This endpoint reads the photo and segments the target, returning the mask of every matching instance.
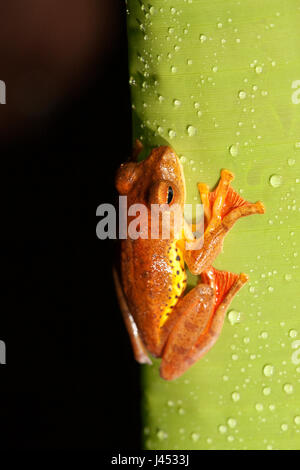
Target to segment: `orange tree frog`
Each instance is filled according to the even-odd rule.
[[[205,221],[202,247],[198,249],[189,249],[183,240],[184,235],[177,237],[171,234],[169,239],[157,238],[127,238],[121,241],[120,270],[114,269],[114,280],[121,310],[131,341],[136,360],[141,363],[151,363],[148,353],[161,359],[160,376],[168,381],[178,377],[200,358],[213,346],[220,334],[227,308],[235,295],[248,279],[244,273],[239,275],[214,269],[212,264],[222,248],[224,237],[240,217],[264,213],[264,207],[261,202],[251,203],[244,200],[230,186],[234,174],[227,170],[222,170],[220,180],[215,190],[211,192],[205,184],[198,183],[198,187],[204,209]],[[139,162],[133,160],[121,165],[116,176],[116,187],[120,195],[127,195],[128,208],[135,203],[143,204],[150,209],[151,204],[167,204],[171,207],[175,203],[184,209],[185,197],[185,182],[181,164],[174,150],[166,145],[154,149],[146,160]],[[187,283],[185,268],[185,263],[192,274],[201,275],[199,282],[194,288],[184,295]],[[147,222],[147,229],[150,235],[152,221],[149,215]],[[138,156],[138,144],[134,153]]]

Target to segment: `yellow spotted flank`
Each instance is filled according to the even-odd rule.
[[[186,279],[187,279],[184,267],[184,263],[182,251],[178,247],[175,240],[167,249],[168,258],[170,265],[172,269],[172,282],[170,287],[168,300],[165,306],[162,310],[160,321],[160,327],[162,327],[178,301],[179,296],[180,297],[186,286]]]

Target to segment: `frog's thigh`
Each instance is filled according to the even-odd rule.
[[[184,358],[191,349],[207,326],[213,311],[214,299],[214,293],[212,288],[205,284],[198,284],[195,288],[190,291],[186,296],[180,299],[172,315],[176,316],[178,319],[168,337],[163,353],[160,369],[160,373],[163,378],[167,380],[171,380],[179,376],[183,371],[187,369]]]
[[[226,286],[228,286],[228,276],[231,277],[231,282],[229,279],[229,284],[233,283],[226,292],[222,294],[222,298],[216,310],[213,306],[212,310],[214,312],[209,321],[209,323],[205,329],[194,342],[188,351],[182,351],[183,356],[178,358],[177,366],[172,368],[168,364],[164,364],[162,376],[168,380],[174,379],[178,377],[197,361],[207,353],[216,342],[220,335],[224,322],[226,312],[231,302],[237,293],[248,280],[248,276],[243,273],[239,275],[232,275],[231,273],[215,271],[212,283],[217,285],[222,293],[222,282],[225,282]]]
[[[119,278],[116,268],[113,268],[113,276],[117,295],[124,322],[126,326],[130,339],[134,355],[137,362],[144,363],[153,364],[147,353],[147,351],[140,337],[137,326],[128,308],[127,304]]]
[[[239,276],[231,273],[214,270],[214,281],[220,288],[221,286],[219,278],[223,278],[227,285],[231,282],[233,282],[231,286],[222,299],[219,305],[215,311],[208,329],[205,334],[201,335],[192,347],[187,356],[186,359],[187,368],[203,357],[214,345],[219,337],[223,326],[226,313],[229,306],[235,296],[248,280],[248,276],[242,272]],[[232,278],[228,282],[228,276]]]

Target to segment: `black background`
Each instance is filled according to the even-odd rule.
[[[116,196],[113,183],[115,170],[131,151],[131,113],[128,80],[124,1],[119,3],[118,26],[110,52],[93,63],[93,71],[71,97],[65,99],[51,113],[36,121],[29,132],[19,133],[17,138],[1,139],[1,288],[0,339],[5,341],[7,349],[7,364],[0,366],[0,448],[5,449],[138,449],[140,445],[139,386],[139,369],[133,360],[128,338],[122,322],[113,287],[111,273],[114,245],[112,241],[101,241],[96,238],[96,207],[103,202],[113,202]]]

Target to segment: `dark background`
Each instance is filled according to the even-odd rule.
[[[6,342],[8,364],[0,366],[0,449],[136,449],[140,447],[139,386],[139,369],[133,360],[128,340],[115,297],[111,274],[114,245],[112,241],[101,241],[96,238],[96,207],[103,202],[113,202],[116,196],[113,183],[116,167],[129,156],[131,148],[131,112],[128,82],[125,2],[121,0],[13,0],[0,6],[0,79],[7,83],[7,104],[0,107],[1,205],[1,292],[0,339]]]

